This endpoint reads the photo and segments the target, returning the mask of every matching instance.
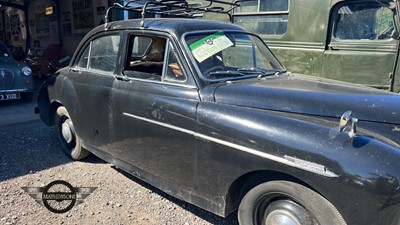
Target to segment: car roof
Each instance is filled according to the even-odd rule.
[[[121,21],[111,22],[106,25],[101,25],[93,29],[87,36],[91,36],[96,33],[104,31],[106,26],[108,30],[121,30],[139,29],[146,30],[161,31],[173,34],[179,38],[185,33],[190,32],[197,31],[220,30],[225,30],[240,31],[245,32],[244,28],[234,24],[216,21],[199,19],[168,18],[146,18],[144,21],[144,28],[141,28],[142,19],[134,19]]]

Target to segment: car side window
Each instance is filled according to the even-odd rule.
[[[248,1],[244,1],[240,3],[240,7],[237,7],[234,11],[233,19],[234,23],[244,27],[249,30],[260,35],[284,35],[286,32],[288,27],[289,7],[289,0],[276,0],[272,1],[260,0],[250,0]]]
[[[114,72],[118,55],[119,46],[120,42],[120,35],[110,35],[108,36],[103,36],[96,39],[90,42],[86,47],[77,60],[76,67],[85,69],[89,69],[98,70],[106,72]]]
[[[77,67],[82,68],[83,68],[87,69],[89,56],[90,45],[88,45],[81,55],[78,61],[77,66]]]
[[[89,69],[99,70],[106,72],[114,72],[117,60],[120,41],[120,35],[112,35],[100,37],[92,41],[90,54],[89,61]]]
[[[128,53],[127,58],[125,65],[124,74],[129,77],[144,79],[155,80],[161,81],[164,66],[166,43],[166,38],[154,36],[137,36],[131,35],[129,39]]]
[[[167,66],[165,70],[165,79],[169,81],[183,82],[186,81],[187,77],[183,70],[182,71],[182,66],[178,59],[177,53],[175,51],[171,42],[168,42],[167,59],[166,64]]]
[[[386,40],[391,38],[391,33],[395,30],[394,21],[394,12],[390,9],[378,3],[352,3],[341,6],[337,10],[335,16],[333,28],[333,38],[340,40]]]

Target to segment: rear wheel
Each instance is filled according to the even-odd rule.
[[[57,138],[64,152],[74,160],[79,160],[84,158],[88,156],[89,152],[81,146],[81,140],[76,133],[72,120],[68,112],[65,107],[62,106],[57,109],[55,117],[55,123]]]
[[[239,207],[238,216],[240,225],[333,225],[346,225],[346,223],[334,206],[327,200],[312,190],[306,187],[296,183],[287,181],[273,181],[261,184],[249,191],[242,200]]]

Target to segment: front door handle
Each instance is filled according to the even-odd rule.
[[[75,68],[74,68],[69,69],[73,72],[78,73],[82,72],[80,70]]]
[[[118,76],[115,76],[116,79],[122,81],[129,81],[130,79],[128,77],[124,76],[116,75]]]

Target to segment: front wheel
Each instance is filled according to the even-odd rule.
[[[62,106],[57,109],[55,117],[55,123],[57,138],[64,152],[74,160],[79,160],[84,158],[89,155],[89,152],[81,146],[81,140],[76,133],[72,120],[68,112],[65,107]]]
[[[238,212],[238,220],[241,225],[333,225],[346,225],[346,223],[340,214],[330,202],[314,191],[302,185],[293,182],[285,181],[271,181],[257,186],[252,189],[245,195],[240,204]]]

